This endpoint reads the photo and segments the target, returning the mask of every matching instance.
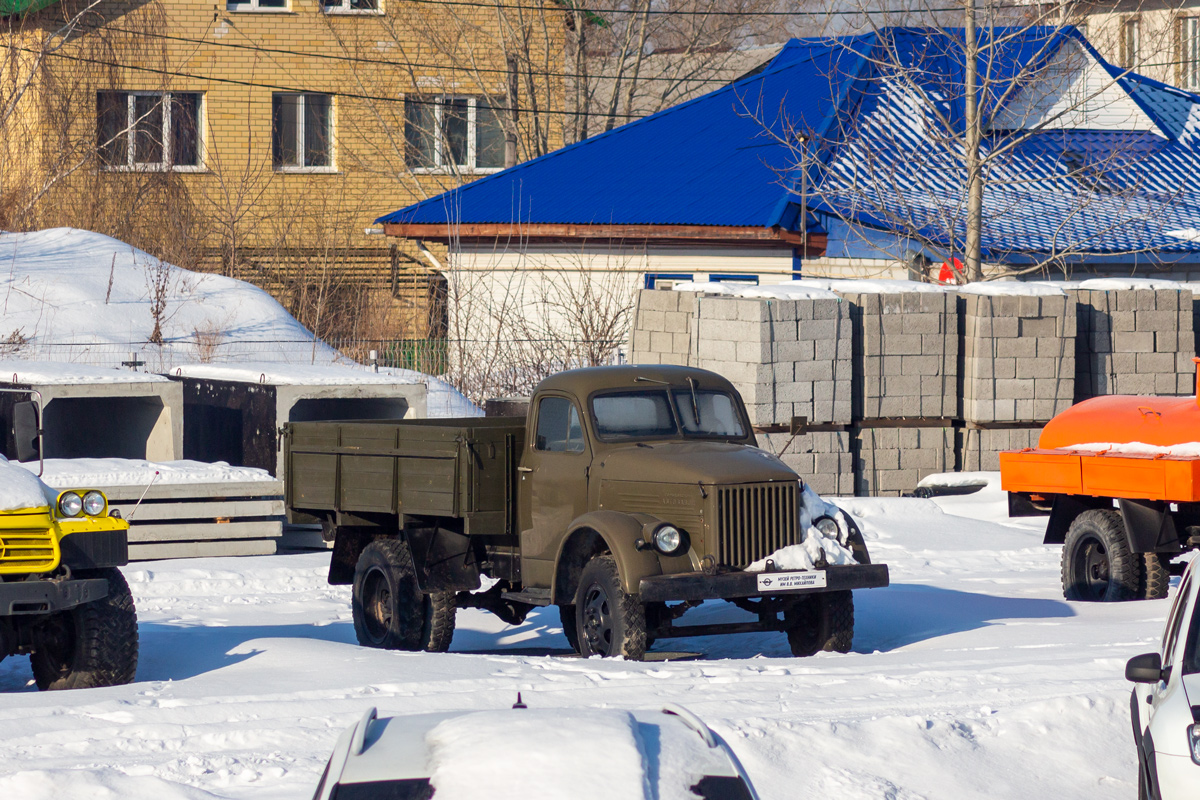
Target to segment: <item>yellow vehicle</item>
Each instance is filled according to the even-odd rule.
[[[118,685],[132,682],[136,670],[138,650],[137,618],[129,587],[118,568],[128,562],[127,524],[115,510],[110,513],[106,497],[98,490],[51,491],[32,471],[0,457],[0,658],[28,653],[38,689],[68,689]],[[18,458],[33,451],[41,461],[40,414],[33,403],[16,405],[34,407],[31,413],[15,413]]]

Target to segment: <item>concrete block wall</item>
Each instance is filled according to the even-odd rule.
[[[955,429],[948,425],[932,427],[855,427],[852,433],[852,448],[855,459],[855,477],[854,494],[861,496],[896,496],[912,492],[920,480],[928,475],[956,469]]]
[[[789,433],[761,434],[757,437],[761,448],[779,456],[783,462],[793,469],[819,494],[830,496],[849,496],[855,493],[855,475],[852,450],[851,433],[847,431],[811,431],[793,438]]]
[[[1111,394],[1144,395],[1186,395],[1195,392],[1195,368],[1191,359],[1195,351],[1193,312],[1193,295],[1190,290],[1160,289],[1088,290],[1074,289],[1067,292],[1077,301],[1076,372],[1075,401]]]
[[[957,441],[955,445],[959,454],[960,470],[965,471],[999,471],[999,452],[1007,450],[1015,450],[1036,447],[1042,429],[1040,425],[1024,427],[984,429],[967,427],[956,430]]]
[[[962,320],[961,416],[965,421],[979,423],[1045,422],[1071,405],[1075,394],[1075,338],[1077,322],[1075,300],[1061,295],[1033,296],[964,294],[959,297],[959,310]]]
[[[853,385],[853,413],[856,420],[896,418],[955,418],[959,413],[958,377],[958,356],[959,346],[956,295],[948,292],[864,293],[838,292],[850,303],[854,332]]]
[[[695,360],[694,323],[699,297],[698,293],[657,290],[641,290],[636,299],[634,320],[631,330],[631,362],[637,364],[655,364],[694,365]]]
[[[735,385],[745,401],[752,425],[768,425],[788,422],[794,416],[804,416],[812,423],[849,424],[852,415],[851,388],[852,329],[847,303],[835,298],[809,299],[772,299],[705,296],[698,299],[695,321],[695,365],[724,375]]]

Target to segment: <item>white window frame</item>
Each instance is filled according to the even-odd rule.
[[[1180,44],[1182,51],[1179,55],[1181,88],[1194,92],[1200,92],[1200,16],[1188,16],[1180,18]]]
[[[197,165],[176,165],[172,163],[171,138],[172,92],[115,90],[100,90],[109,93],[126,95],[126,111],[124,132],[126,141],[126,162],[120,165],[103,165],[102,170],[117,172],[206,172],[206,146],[204,133],[206,109],[206,96],[204,92],[182,91],[177,94],[193,94],[199,97],[197,108]],[[163,106],[162,138],[163,162],[157,164],[145,163],[135,163],[136,135],[135,97],[159,97]],[[98,117],[95,124],[100,125]]]
[[[237,13],[293,13],[291,7],[291,0],[285,0],[284,7],[259,6],[260,0],[245,0],[242,2],[230,2],[230,0],[226,0],[226,11]]]
[[[372,9],[356,9],[351,7],[351,0],[318,0],[320,4],[323,13],[331,15],[380,15],[384,14],[383,0],[375,0],[376,4],[376,8]]]
[[[274,97],[279,96],[299,97],[301,102],[298,107],[296,130],[297,141],[296,146],[298,165],[274,165],[274,153],[272,153],[272,165],[275,172],[308,174],[333,173],[338,172],[337,165],[334,133],[336,118],[336,108],[335,95],[322,92],[274,92],[272,98],[271,126],[274,127]],[[328,134],[329,138],[329,166],[303,166],[305,158],[306,108],[308,95],[321,95],[329,98]],[[272,130],[272,147],[274,140],[274,130]]]
[[[487,99],[477,95],[441,94],[428,99],[422,99],[421,103],[433,103],[435,111],[434,167],[411,167],[411,172],[418,174],[491,174],[501,171],[505,167],[474,167],[478,155],[477,146],[478,133],[477,118],[477,106],[480,99]],[[442,134],[444,117],[447,105],[454,100],[468,100],[467,126],[468,130],[467,155],[468,165],[443,164],[443,155],[445,144]]]

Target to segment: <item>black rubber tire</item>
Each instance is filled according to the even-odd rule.
[[[1145,577],[1145,563],[1140,554],[1130,553],[1123,521],[1119,512],[1109,509],[1091,509],[1078,515],[1071,524],[1066,535],[1062,554],[1061,575],[1064,595],[1068,600],[1098,602],[1112,602],[1138,599],[1142,594]]]
[[[135,606],[126,580],[117,568],[76,572],[78,578],[102,578],[108,581],[109,591],[106,597],[55,615],[36,630],[31,663],[36,684],[40,690],[74,689],[124,685],[134,681],[138,658],[138,626]]]
[[[792,654],[798,657],[808,657],[822,651],[848,653],[852,647],[854,624],[854,612],[852,592],[847,590],[810,595],[799,600],[784,611],[784,620],[788,639]]]
[[[600,555],[588,562],[582,571],[576,597],[576,628],[580,653],[585,657],[596,655],[607,657],[621,656],[632,661],[642,661],[646,650],[646,623],[645,608],[638,596],[623,592],[616,560],[611,555]]]
[[[1144,576],[1141,588],[1140,597],[1148,600],[1163,599],[1168,596],[1170,586],[1169,555],[1157,553],[1145,553],[1144,558]]]
[[[428,595],[422,592],[417,581],[411,553],[407,543],[400,539],[380,539],[364,548],[356,564],[353,584],[352,609],[355,632],[360,645],[382,649],[443,652],[448,650],[453,637],[456,613],[455,592],[436,592]]]
[[[570,645],[577,653],[580,652],[579,646],[578,631],[576,615],[576,606],[563,604],[558,606],[559,614],[564,635]]]

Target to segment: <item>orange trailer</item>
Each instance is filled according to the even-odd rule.
[[[1200,546],[1200,359],[1194,359],[1198,366],[1197,397],[1159,397],[1105,396],[1081,402],[1053,418],[1043,429],[1036,448],[1000,453],[1002,486],[1008,493],[1011,515],[1050,514],[1044,542],[1064,545],[1062,564],[1063,592],[1068,599],[1106,601],[1166,597],[1171,571],[1181,572],[1183,565],[1172,565],[1171,558]]]

